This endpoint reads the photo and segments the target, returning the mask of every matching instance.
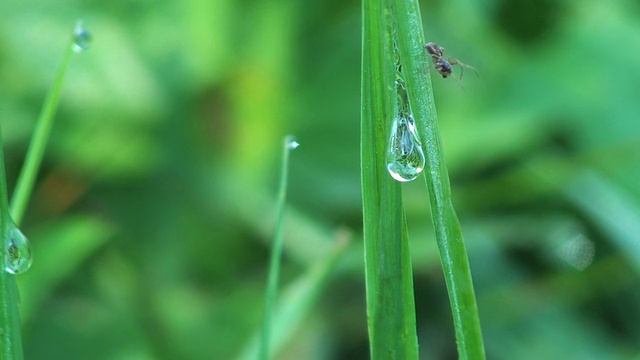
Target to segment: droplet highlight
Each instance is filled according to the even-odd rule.
[[[25,235],[14,225],[11,224],[4,238],[5,252],[5,271],[11,274],[21,274],[26,272],[31,267],[32,263],[31,245]]]
[[[587,268],[593,261],[595,253],[595,246],[593,242],[584,235],[580,235],[575,238],[564,243],[556,252],[558,256],[576,269],[581,271]]]
[[[92,36],[90,32],[84,27],[82,21],[79,21],[74,30],[73,35],[73,41],[72,48],[74,52],[79,53],[88,50],[91,44]]]
[[[300,146],[300,143],[297,142],[294,136],[288,135],[285,139],[286,146],[291,150],[294,150]]]
[[[408,101],[406,90],[402,82],[397,80],[396,85],[398,96],[398,104],[391,128],[386,159],[387,165],[387,169],[392,177],[397,181],[404,182],[415,180],[423,170],[425,165],[425,157],[420,140],[416,130],[415,123]]]

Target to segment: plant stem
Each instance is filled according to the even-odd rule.
[[[48,94],[38,119],[26,156],[24,164],[19,175],[11,203],[11,212],[14,222],[18,225],[20,225],[26,209],[44,153],[60,99],[62,87],[67,69],[69,65],[71,56],[73,52],[71,42],[66,49],[61,66],[58,69],[53,85]]]
[[[386,168],[387,139],[392,120],[393,109],[396,105],[394,55],[392,47],[392,29],[388,17],[390,13],[389,1],[363,0],[363,9],[361,157],[365,255],[365,270],[367,297],[367,309],[371,359],[417,359],[418,355],[413,284],[404,211],[402,203],[401,184],[392,178]]]
[[[0,238],[3,251],[0,257],[0,359],[13,360],[21,360],[23,357],[19,313],[19,299],[15,275],[10,274],[4,270],[7,266],[6,261],[7,243],[5,240],[5,235],[11,225],[11,217],[9,211],[4,161],[4,156],[3,147],[0,140]],[[3,137],[0,130],[0,139]]]
[[[277,297],[278,283],[283,245],[283,223],[287,189],[288,177],[289,159],[290,151],[295,148],[292,144],[293,138],[287,135],[284,140],[284,144],[282,156],[282,166],[280,184],[277,205],[277,218],[274,238],[270,262],[270,266],[268,278],[267,290],[265,298],[265,309],[262,333],[262,337],[259,350],[259,359],[266,360],[269,358],[269,347],[271,339],[271,334],[275,302]]]
[[[434,226],[452,309],[459,355],[459,359],[484,359],[485,356],[479,318],[468,259],[459,222],[452,203],[448,172],[445,163],[438,126],[428,62],[428,56],[424,48],[425,41],[422,26],[418,0],[392,0],[395,6],[398,30],[399,45],[411,106],[414,112],[417,127],[426,149],[426,160],[425,175],[431,207]]]

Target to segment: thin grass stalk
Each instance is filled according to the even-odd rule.
[[[397,98],[393,84],[395,73],[391,26],[387,18],[390,14],[388,1],[363,0],[363,11],[361,157],[365,255],[365,269],[369,339],[372,359],[417,359],[418,355],[413,284],[404,211],[402,203],[401,184],[392,179],[386,168],[385,154],[393,110]]]
[[[13,220],[16,225],[20,225],[33,189],[36,177],[41,164],[60,99],[65,76],[68,68],[73,51],[73,38],[69,43],[64,54],[62,63],[58,69],[54,82],[46,98],[40,114],[32,137],[30,143],[23,166],[19,175],[11,203],[11,212]]]
[[[277,218],[270,262],[267,287],[265,298],[265,304],[264,317],[259,350],[258,359],[263,360],[269,359],[269,350],[272,337],[273,319],[274,315],[282,253],[284,243],[283,238],[283,232],[284,212],[285,208],[288,183],[289,159],[291,150],[298,146],[291,136],[286,136],[284,140],[280,184],[277,203]]]
[[[3,251],[0,257],[0,359],[13,360],[19,360],[23,359],[23,355],[19,311],[19,298],[15,275],[9,274],[5,269],[7,266],[5,253],[8,251],[5,237],[11,225],[11,216],[9,210],[4,161],[3,147],[0,140],[0,237]],[[0,139],[3,137],[0,130]]]
[[[87,49],[90,38],[90,34],[84,30],[80,21],[76,27],[65,51],[62,63],[57,72],[53,85],[48,94],[38,119],[34,133],[13,195],[11,209],[9,204],[4,165],[4,157],[1,143],[0,146],[0,235],[2,233],[3,253],[0,257],[1,261],[0,280],[0,359],[22,360],[23,356],[19,312],[19,296],[15,276],[6,272],[7,262],[6,256],[8,243],[5,239],[10,228],[21,223],[29,199],[34,185],[36,176],[41,163],[60,98],[62,87],[68,66],[75,46],[77,52]]]
[[[426,149],[426,167],[425,176],[432,213],[432,217],[451,305],[456,335],[459,359],[484,359],[485,355],[479,317],[468,258],[458,218],[452,204],[450,183],[444,157],[441,139],[437,123],[437,118],[427,55],[424,46],[426,42],[423,31],[418,0],[392,0],[394,3],[400,50],[410,103],[415,115],[416,125]]]

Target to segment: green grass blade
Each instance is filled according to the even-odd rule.
[[[361,155],[365,253],[365,270],[367,294],[367,309],[371,359],[418,359],[413,284],[405,219],[401,195],[401,184],[393,179],[387,171],[385,157],[388,132],[391,124],[390,116],[396,97],[393,84],[394,66],[395,62],[392,48],[390,23],[384,19],[389,13],[388,3],[375,0],[363,0],[362,100]]]
[[[396,10],[399,45],[411,105],[416,121],[416,125],[425,146],[426,158],[425,176],[429,194],[434,226],[452,309],[459,355],[459,359],[484,359],[485,357],[479,318],[468,259],[458,219],[452,204],[450,184],[438,128],[427,54],[424,48],[425,43],[418,0],[393,0]]]
[[[277,218],[274,238],[271,256],[266,295],[265,298],[265,312],[263,325],[261,342],[259,350],[259,359],[264,360],[269,359],[269,348],[272,336],[271,332],[274,313],[274,307],[277,294],[278,282],[283,244],[283,224],[287,190],[289,161],[290,151],[298,146],[291,136],[286,136],[284,140],[282,159],[282,166],[280,184],[277,207]]]
[[[4,161],[4,156],[2,144],[0,144],[0,235],[0,240],[3,244],[3,252],[0,256],[0,359],[15,360],[19,360],[23,359],[21,333],[19,314],[19,298],[15,276],[4,270],[6,267],[6,259],[5,254],[7,250],[4,240],[4,236],[7,232],[12,220],[9,212],[8,199]],[[2,138],[0,131],[0,139]]]
[[[44,153],[49,136],[58,106],[66,73],[73,51],[73,38],[68,45],[64,55],[63,60],[57,72],[53,85],[46,98],[35,128],[26,156],[24,164],[19,175],[11,203],[11,212],[14,222],[19,226],[26,210],[26,209]]]

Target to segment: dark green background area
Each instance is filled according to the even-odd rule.
[[[285,220],[285,258],[281,283],[284,288],[325,256],[339,228],[352,229],[352,243],[304,322],[287,342],[278,359],[368,359],[361,238],[362,225],[359,163],[361,16],[357,1],[250,0],[112,1],[13,0],[0,2],[0,113],[10,193],[20,169],[36,119],[77,18],[95,35],[91,50],[72,58],[53,132],[23,228],[33,245],[34,266],[20,278],[26,359],[231,359],[243,352],[260,325],[269,248],[275,221],[275,202],[282,137],[294,133],[302,146],[291,154],[289,205]],[[468,247],[489,359],[626,359],[640,357],[640,6],[637,1],[430,0],[421,2],[426,36],[444,47],[445,53],[477,68],[481,76],[466,71],[462,81],[432,77],[455,203]],[[423,184],[416,182],[403,186],[415,274],[417,316],[421,356],[426,359],[456,359],[451,317]]]

